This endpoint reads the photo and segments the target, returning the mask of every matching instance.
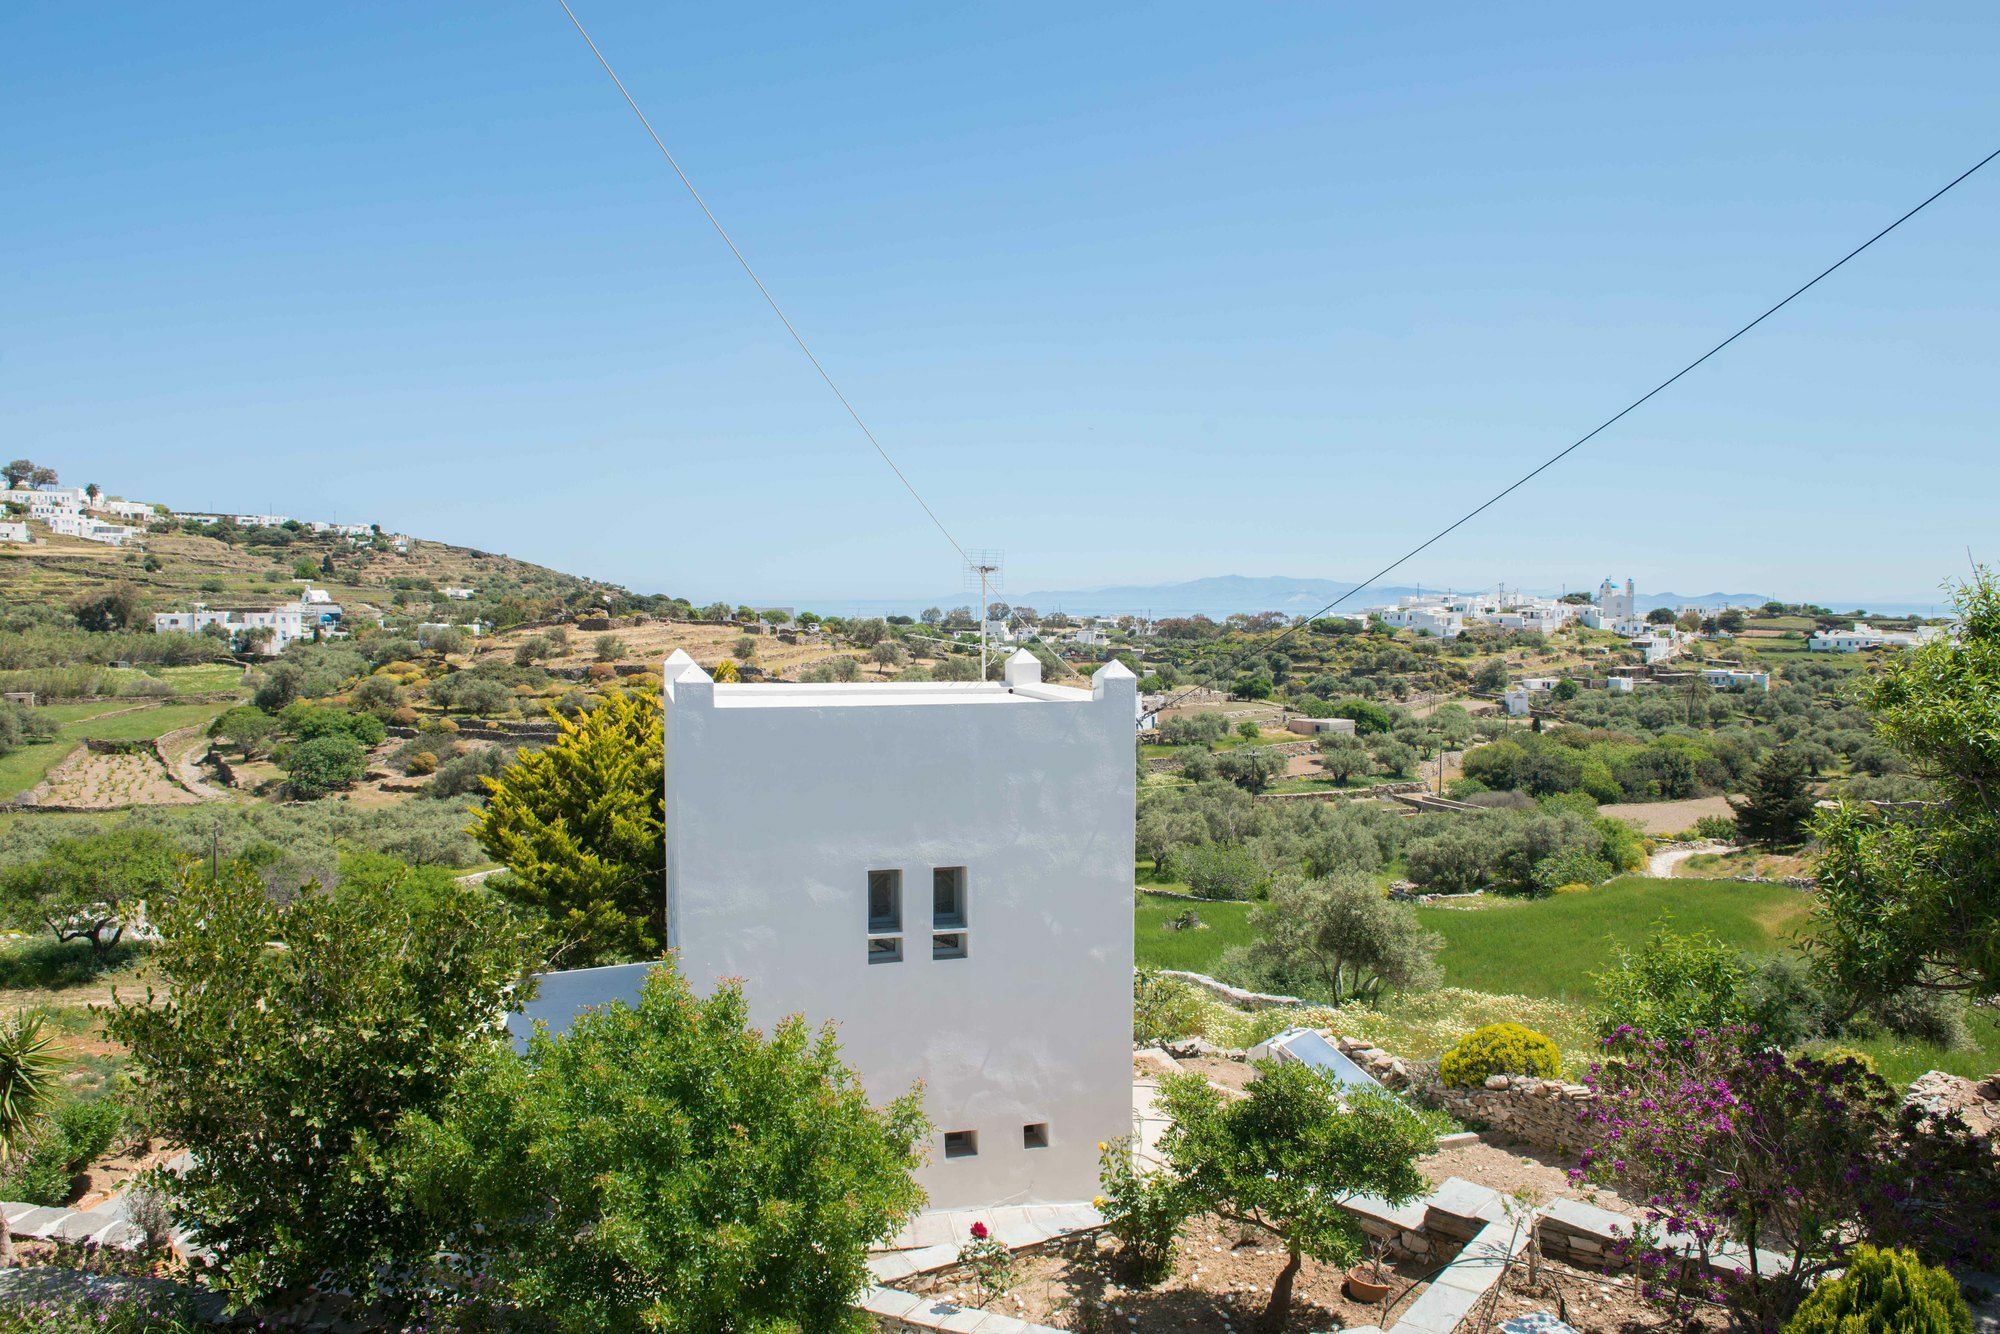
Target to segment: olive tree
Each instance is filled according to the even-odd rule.
[[[1395,1205],[1411,1200],[1430,1187],[1415,1162],[1433,1150],[1442,1120],[1382,1094],[1344,1091],[1328,1077],[1303,1065],[1264,1063],[1242,1099],[1227,1099],[1200,1074],[1186,1073],[1163,1079],[1158,1101],[1170,1124],[1160,1143],[1161,1173],[1138,1178],[1141,1194],[1179,1215],[1166,1220],[1173,1232],[1188,1219],[1205,1213],[1273,1233],[1288,1251],[1261,1319],[1264,1328],[1282,1328],[1289,1317],[1294,1283],[1305,1256],[1324,1264],[1352,1264],[1361,1257],[1365,1237],[1356,1219],[1341,1206],[1355,1195],[1372,1195]],[[1115,1189],[1107,1201],[1114,1223],[1122,1205]]]

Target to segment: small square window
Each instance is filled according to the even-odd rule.
[[[944,1154],[947,1159],[977,1156],[977,1132],[967,1130],[946,1132],[944,1138]]]
[[[896,963],[903,961],[902,938],[897,936],[869,938],[867,957],[870,964]]]
[[[933,927],[937,929],[963,927],[967,925],[966,895],[966,867],[946,867],[933,869]]]
[[[901,872],[897,870],[870,870],[868,874],[868,930],[872,933],[893,933],[902,929],[901,901]]]
[[[1039,1149],[1048,1147],[1049,1141],[1047,1123],[1032,1123],[1023,1126],[1023,1143],[1025,1149]]]
[[[933,960],[962,959],[967,957],[967,935],[962,932],[934,934],[932,956]]]

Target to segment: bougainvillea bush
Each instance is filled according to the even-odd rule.
[[[2000,1219],[2000,1176],[1992,1150],[1955,1118],[1932,1117],[1902,1107],[1893,1089],[1857,1062],[1788,1054],[1762,1045],[1756,1029],[1699,1030],[1670,1041],[1627,1028],[1613,1033],[1585,1081],[1598,1094],[1585,1111],[1597,1134],[1577,1173],[1612,1182],[1643,1207],[1645,1220],[1631,1246],[1648,1299],[1684,1315],[1703,1302],[1719,1303],[1750,1328],[1776,1329],[1795,1311],[1819,1278],[1841,1267],[1857,1243],[1908,1247],[1929,1263],[1985,1265],[1996,1252],[1996,1219]],[[1711,1269],[1707,1262],[1726,1248],[1746,1257],[1748,1273]]]

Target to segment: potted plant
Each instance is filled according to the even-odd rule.
[[[1370,1242],[1369,1257],[1364,1263],[1355,1265],[1348,1270],[1344,1282],[1344,1291],[1350,1299],[1363,1304],[1380,1304],[1388,1299],[1391,1288],[1389,1277],[1383,1267],[1382,1260],[1388,1243],[1385,1238]]]

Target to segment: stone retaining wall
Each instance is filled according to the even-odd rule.
[[[1467,1089],[1449,1088],[1432,1080],[1420,1089],[1421,1097],[1464,1123],[1488,1128],[1520,1144],[1565,1154],[1580,1153],[1591,1141],[1584,1115],[1595,1094],[1583,1085],[1526,1076],[1494,1075],[1483,1086]],[[1408,1063],[1355,1037],[1335,1038],[1336,1046],[1389,1089],[1409,1087],[1413,1081]]]

